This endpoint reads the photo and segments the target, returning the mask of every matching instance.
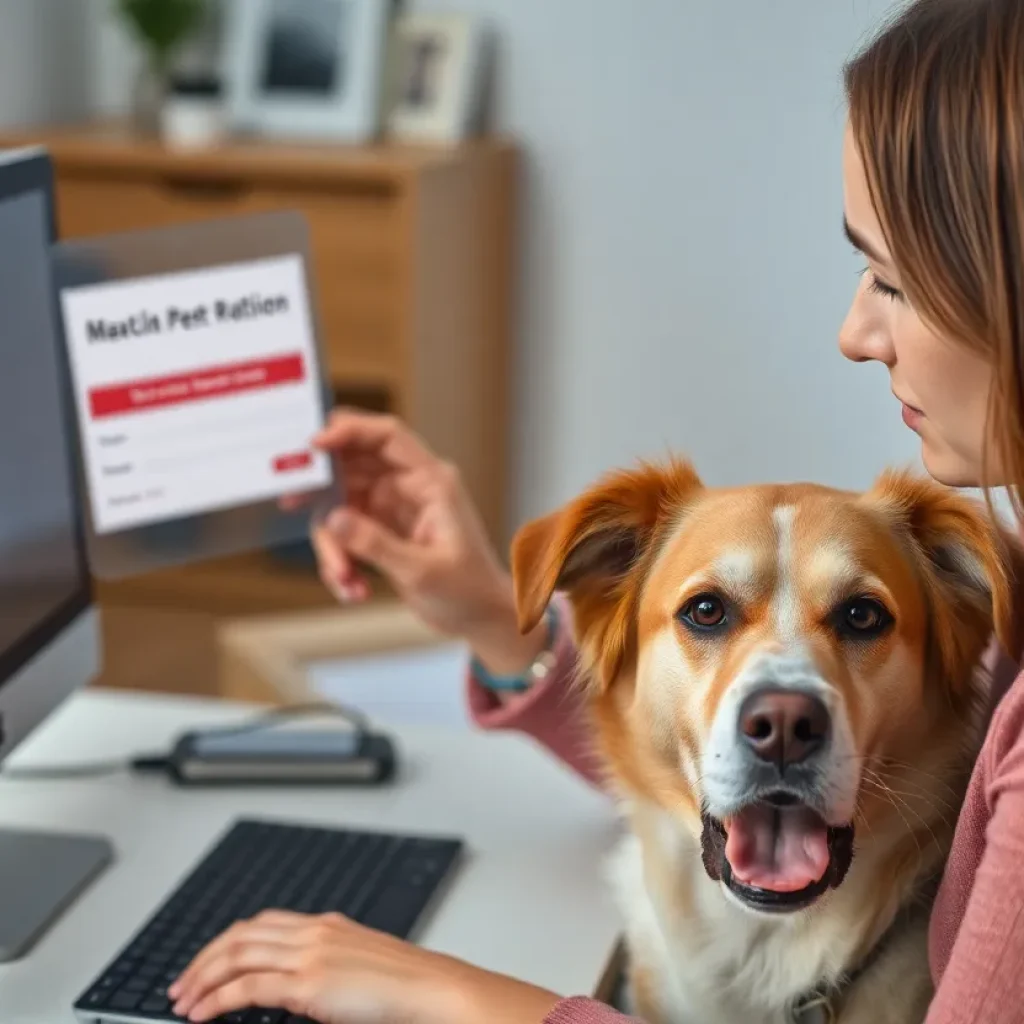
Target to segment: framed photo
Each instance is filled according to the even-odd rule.
[[[400,16],[394,30],[392,66],[391,101],[388,130],[393,137],[411,142],[454,143],[472,135],[479,129],[489,70],[490,39],[481,20],[458,14],[413,14]]]
[[[238,131],[283,137],[363,142],[378,134],[383,71],[394,0],[232,0],[228,8],[225,40],[229,119]]]

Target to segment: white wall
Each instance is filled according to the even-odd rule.
[[[859,267],[841,237],[841,64],[887,5],[879,0],[774,0],[642,0],[461,0],[492,17],[504,40],[500,96],[500,123],[526,140],[531,160],[518,419],[520,489],[515,511],[525,517],[569,496],[605,467],[673,448],[691,453],[710,482],[811,478],[844,486],[864,486],[884,463],[914,459],[917,445],[900,420],[883,372],[849,365],[836,352],[836,337]]]
[[[605,468],[674,448],[692,454],[709,483],[808,478],[844,486],[864,486],[885,463],[914,461],[917,444],[901,422],[883,370],[851,366],[839,356],[834,338],[855,285],[857,262],[841,238],[841,64],[888,5],[886,0],[514,0],[459,0],[457,7],[486,15],[502,39],[496,109],[499,127],[522,138],[528,154],[521,338],[516,401],[517,477],[514,512],[517,521],[567,498]],[[95,33],[97,103],[103,110],[119,109],[126,99],[124,49],[109,29]],[[452,7],[447,0],[420,0],[422,9]]]
[[[88,13],[78,0],[0,0],[0,126],[4,127],[74,118],[86,114],[90,107],[88,90],[90,53],[82,44]]]

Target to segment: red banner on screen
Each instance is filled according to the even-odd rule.
[[[312,463],[313,459],[312,453],[308,451],[304,451],[286,455],[280,456],[273,461],[273,468],[276,473],[285,473],[292,472],[309,467]]]
[[[300,353],[203,369],[192,373],[140,380],[94,389],[89,392],[90,413],[93,419],[124,415],[195,401],[221,397],[291,383],[298,383],[305,379],[304,359]]]

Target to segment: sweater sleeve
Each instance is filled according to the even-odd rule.
[[[604,1004],[589,998],[575,997],[560,1001],[542,1024],[641,1024],[638,1018],[628,1017]]]
[[[993,736],[983,752],[989,820],[982,836],[983,853],[948,962],[925,1024],[1016,1024],[1020,1021],[1024,981],[1020,967],[1024,962],[1024,762],[1024,700],[1011,700],[1001,709],[993,723]]]
[[[592,732],[581,693],[572,684],[578,656],[571,629],[571,610],[564,597],[556,596],[555,600],[559,603],[558,632],[554,640],[555,665],[547,678],[526,692],[504,703],[468,672],[467,695],[471,719],[478,727],[489,730],[516,730],[530,736],[592,785],[600,786],[600,765],[594,748]]]

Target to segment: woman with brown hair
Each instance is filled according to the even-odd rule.
[[[846,234],[869,262],[840,337],[847,358],[885,364],[907,425],[920,436],[925,466],[938,481],[955,486],[1009,486],[1018,516],[1024,521],[1024,139],[1024,4],[1019,0],[916,0],[846,68],[850,115],[844,157]],[[470,702],[481,725],[527,730],[586,775],[590,771],[572,756],[581,727],[576,706],[563,698],[575,653],[564,619],[519,636],[510,585],[454,473],[393,420],[342,413],[324,435],[323,445],[336,453],[354,490],[350,507],[339,509],[315,538],[324,578],[342,600],[359,600],[366,592],[356,561],[372,563],[389,576],[402,595],[434,626],[467,639],[475,654]],[[462,1021],[520,1024],[613,1024],[625,1017],[586,999],[567,999],[367,931],[349,922],[272,915],[235,928],[202,953],[173,991],[181,1011],[200,1021],[248,1005],[285,1006],[325,1024],[457,1024]],[[929,952],[935,991],[927,1024],[1008,1024],[1024,1020],[1024,680],[1020,675],[1001,699],[976,766],[932,917]],[[543,681],[528,672],[543,652],[549,656]]]

